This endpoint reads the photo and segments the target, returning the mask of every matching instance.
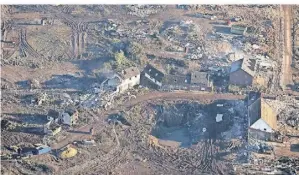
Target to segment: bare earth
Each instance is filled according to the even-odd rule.
[[[284,22],[284,44],[285,42],[284,49],[284,55],[282,63],[282,72],[283,78],[282,76],[283,87],[286,87],[293,84],[292,77],[292,71],[291,67],[292,59],[292,44],[291,27],[292,23],[291,22],[292,18],[290,14],[291,14],[292,7],[288,5],[283,5],[282,8],[283,8]]]

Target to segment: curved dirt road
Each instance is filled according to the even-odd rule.
[[[222,94],[218,94],[199,92],[182,91],[179,91],[175,92],[150,92],[141,96],[137,96],[137,98],[131,100],[124,104],[114,107],[115,108],[104,112],[99,116],[98,117],[103,119],[105,115],[106,116],[110,114],[118,112],[126,108],[129,108],[137,104],[144,102],[149,102],[159,100],[159,99],[164,100],[196,100],[201,102],[202,103],[208,103],[218,99],[235,100],[244,99],[245,97],[244,95]],[[77,129],[75,133],[68,133],[67,138],[60,142],[56,144],[51,145],[52,149],[58,149],[67,145],[67,144],[77,140],[82,140],[82,139],[90,137],[89,134],[86,134],[92,126],[95,130],[95,132],[100,132],[105,123],[103,120],[97,120],[91,125],[86,125],[78,129]]]

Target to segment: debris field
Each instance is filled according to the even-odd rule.
[[[1,174],[152,174],[262,174],[266,172],[274,172],[298,174],[299,142],[299,132],[298,45],[298,6],[260,5],[1,5]],[[263,134],[271,138],[262,140],[249,133],[249,91],[260,92],[263,99],[277,115],[277,129],[271,134]],[[230,79],[232,65],[242,59],[241,70],[246,60],[251,60],[249,66],[254,72],[251,86],[235,87]],[[193,77],[199,78],[198,82],[208,82],[209,87],[191,89]],[[286,34],[289,26],[293,26],[293,44]],[[158,72],[147,78],[145,69],[146,65],[153,65],[149,72]],[[161,82],[173,83],[162,90]],[[157,86],[150,86],[142,81],[145,79]],[[291,57],[287,53],[291,46],[293,51]],[[290,84],[286,85],[285,76]],[[200,77],[195,75],[209,75]],[[169,77],[173,79],[165,81]]]

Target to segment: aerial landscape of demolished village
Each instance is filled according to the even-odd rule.
[[[111,175],[170,174],[222,175],[235,174],[299,174],[299,6],[293,5],[1,5],[1,175],[24,174],[107,174]]]

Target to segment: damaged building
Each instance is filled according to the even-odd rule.
[[[121,93],[135,86],[140,84],[140,71],[135,67],[132,67],[128,68],[117,74],[122,78],[121,81],[120,85],[118,87],[120,93]]]
[[[122,94],[129,89],[131,89],[135,86],[139,85],[140,83],[140,72],[138,68],[136,67],[132,67],[125,69],[117,73],[114,73],[108,77],[107,78],[106,80],[101,83],[100,88],[96,88],[96,96],[91,96],[90,100],[86,100],[82,106],[89,106],[89,107],[93,106],[104,107],[106,110],[108,106],[109,106],[113,105],[114,99],[116,95]],[[97,98],[100,97],[97,101],[98,102],[94,103],[94,98]]]
[[[165,90],[194,90],[211,91],[213,88],[213,82],[210,78],[209,74],[207,72],[203,72],[195,71],[190,74],[184,75],[186,74],[178,74],[174,75],[170,74],[165,74],[161,71],[151,65],[148,64],[144,69],[143,73],[144,75],[142,78],[142,85],[145,86],[156,89]]]
[[[76,123],[76,122],[78,119],[79,115],[77,110],[73,109],[67,109],[67,110],[59,115],[58,121],[63,124],[65,124],[71,126]]]
[[[54,136],[60,132],[61,131],[61,127],[57,122],[58,119],[60,115],[61,114],[57,111],[51,109],[48,111],[47,118],[48,122],[43,126],[43,130],[44,134],[52,136]]]
[[[162,84],[161,89],[164,90],[185,90],[189,89],[190,83],[190,78],[188,76],[184,75],[165,75],[162,80]]]
[[[49,122],[45,124],[43,128],[44,134],[51,136],[54,136],[60,132],[61,132],[61,128],[62,130],[61,126],[54,122],[53,121],[49,121]]]
[[[204,72],[195,71],[191,73],[191,89],[204,90],[202,91],[208,90],[209,90],[209,91],[213,89],[213,82],[210,78],[209,74],[205,72]]]
[[[162,81],[164,77],[164,73],[153,66],[149,64],[144,68],[143,72],[144,76],[144,78],[143,85],[148,87],[152,87],[156,89],[160,89],[162,86]]]
[[[48,111],[47,118],[50,121],[55,121],[57,123],[65,124],[71,126],[73,124],[75,124],[78,119],[79,115],[77,110],[70,108],[71,109],[66,109],[64,112],[58,111],[51,109]]]
[[[257,130],[265,132],[272,133],[277,129],[277,116],[276,112],[272,108],[266,101],[263,97],[259,96],[255,96],[251,98],[250,98],[248,103],[249,127],[254,130]]]
[[[47,118],[50,122],[50,120],[55,120],[59,118],[60,113],[58,111],[51,109],[50,109],[47,114]]]
[[[243,58],[232,63],[231,67],[230,72],[229,80],[230,84],[244,87],[245,86],[250,86],[252,85],[255,74],[255,72],[256,60],[253,59]]]
[[[112,79],[111,77],[108,81],[108,86],[116,89],[114,89],[114,90],[119,93],[122,93],[127,90],[135,86],[140,84],[140,71],[135,67],[130,67],[114,75]]]

